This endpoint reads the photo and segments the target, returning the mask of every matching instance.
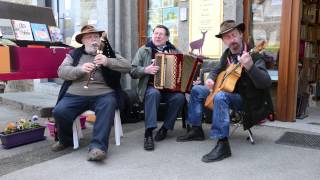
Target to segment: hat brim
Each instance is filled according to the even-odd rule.
[[[218,33],[220,34],[215,35],[215,37],[220,38],[222,38],[223,34],[227,33],[228,32],[232,31],[232,30],[237,28],[238,29],[242,32],[244,32],[245,28],[245,27],[244,23],[242,23],[238,24],[238,25],[225,30],[225,31]]]
[[[77,35],[76,36],[75,38],[76,42],[81,43],[79,44],[83,44],[82,41],[82,39],[85,34],[98,33],[100,34],[100,37],[104,31],[91,31],[93,32],[89,32],[81,33]]]

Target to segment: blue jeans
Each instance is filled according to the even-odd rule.
[[[177,116],[182,110],[183,106],[185,102],[185,98],[184,94],[180,93],[167,93],[161,92],[157,89],[151,86],[148,86],[146,90],[144,99],[145,121],[145,127],[148,128],[153,128],[153,129],[157,127],[157,115],[160,102],[162,102],[166,103],[166,108],[165,112],[160,112],[158,113],[163,113],[165,114],[164,118],[164,122],[163,126],[167,129],[173,129]]]
[[[98,148],[106,152],[108,148],[108,142],[111,128],[112,128],[116,108],[118,107],[116,97],[114,92],[102,95],[96,96],[81,96],[69,94],[67,93],[59,102],[55,107],[53,111],[53,117],[54,117],[58,127],[59,142],[66,145],[70,145],[73,143],[72,134],[72,126],[75,118],[87,110],[91,110],[95,112],[96,118],[93,129],[93,133],[91,141],[89,146],[89,150],[94,148]]]
[[[230,109],[237,110],[241,110],[242,106],[242,100],[239,94],[235,93],[229,93],[221,91],[215,95],[214,100],[214,110],[212,113],[212,122],[210,136],[212,138],[219,138],[229,137],[230,114]],[[193,126],[201,126],[202,117],[203,109],[203,105],[206,99],[210,92],[209,88],[205,86],[201,85],[196,85],[191,89],[190,99],[188,109],[188,114],[187,123]]]

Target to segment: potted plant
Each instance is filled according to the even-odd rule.
[[[20,119],[17,123],[9,122],[3,132],[0,132],[0,138],[2,145],[3,148],[7,149],[18,146],[38,141],[43,140],[47,137],[44,136],[45,127],[34,121],[24,119]]]

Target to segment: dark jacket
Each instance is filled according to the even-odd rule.
[[[243,69],[241,76],[237,83],[235,88],[235,92],[238,92],[243,99],[245,116],[243,121],[244,129],[248,129],[254,125],[259,121],[267,117],[268,115],[273,113],[273,109],[269,89],[271,85],[271,79],[268,73],[266,68],[264,59],[262,55],[258,54],[252,54],[251,56],[254,63],[253,67],[248,71]],[[221,57],[220,62],[210,73],[208,77],[214,80],[216,79],[219,73],[227,68],[227,58],[230,53],[230,49],[226,49]]]

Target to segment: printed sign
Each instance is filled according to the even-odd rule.
[[[17,40],[28,40],[33,41],[33,37],[31,29],[30,24],[28,21],[12,20],[12,23],[15,34]]]

